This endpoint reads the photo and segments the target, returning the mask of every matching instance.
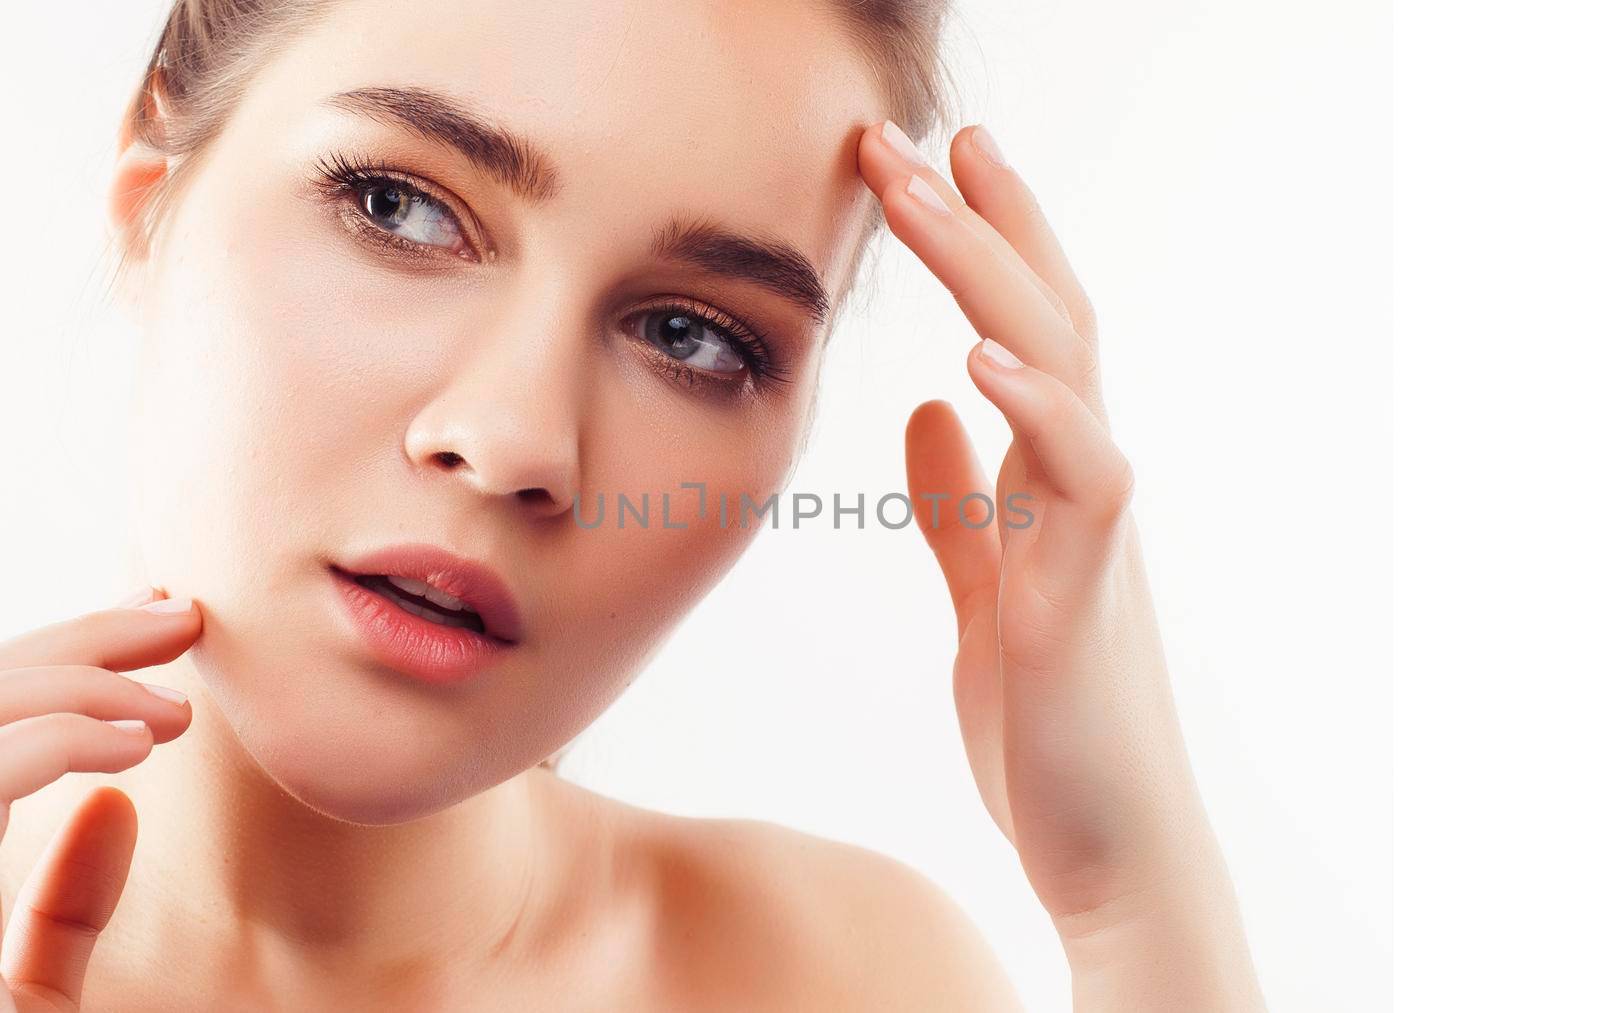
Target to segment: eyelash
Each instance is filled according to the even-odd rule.
[[[635,319],[661,314],[685,316],[699,324],[725,335],[744,362],[755,383],[789,383],[788,370],[774,361],[760,335],[737,319],[712,306],[698,301],[677,298],[646,308],[629,319]],[[693,386],[697,378],[705,378],[721,383],[735,382],[738,378],[685,365],[662,352],[646,340],[662,361],[662,369],[673,379],[687,387]]]
[[[453,255],[426,244],[420,244],[375,225],[365,211],[346,199],[376,187],[393,187],[434,204],[451,218],[464,238],[468,233],[459,215],[446,200],[399,168],[376,159],[351,160],[336,152],[317,159],[315,187],[331,200],[343,201],[362,238],[420,260]],[[725,335],[743,361],[754,383],[790,383],[787,369],[775,362],[760,334],[736,318],[706,303],[677,297],[640,311],[629,318],[662,313],[685,316],[697,323]],[[734,382],[738,378],[684,365],[645,340],[661,361],[661,371],[685,387],[693,387],[700,377],[722,383]]]
[[[374,224],[369,216],[348,199],[379,187],[394,187],[412,196],[421,197],[447,214],[465,239],[470,231],[463,227],[462,216],[452,206],[451,202],[398,167],[379,160],[358,159],[353,161],[336,151],[317,160],[314,184],[330,201],[343,201],[345,213],[350,216],[362,237],[419,260],[429,260],[446,254],[441,250],[408,240]]]

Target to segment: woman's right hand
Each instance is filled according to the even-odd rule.
[[[203,629],[197,606],[164,613],[149,608],[184,604],[162,596],[141,607],[124,606],[95,611],[29,631],[0,644],[0,841],[4,835],[12,803],[70,772],[118,772],[145,760],[155,743],[171,741],[188,728],[193,714],[187,701],[165,699],[140,682],[118,673],[172,661],[190,648]],[[56,834],[18,892],[14,912],[0,912],[0,1013],[58,1013],[79,1010],[85,973],[96,938],[109,921],[127,879],[137,832],[136,813],[127,795],[105,785],[90,792]]]

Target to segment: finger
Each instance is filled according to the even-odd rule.
[[[190,647],[201,633],[202,622],[198,607],[187,599],[162,599],[136,609],[116,608],[97,610],[33,629],[0,643],[0,670],[32,666],[76,664],[125,671],[172,661]],[[151,608],[188,602],[188,609],[175,613],[164,613]]]
[[[1033,476],[1045,489],[1069,503],[1085,516],[1102,522],[1114,521],[1123,514],[1132,496],[1133,478],[1131,467],[1102,424],[1072,389],[1056,378],[1027,364],[991,338],[976,345],[968,352],[968,370],[979,390],[1003,412],[1016,438],[1026,442],[1040,473]]]
[[[1094,310],[1055,233],[1047,221],[1035,193],[1017,171],[1007,163],[991,133],[981,125],[970,125],[959,130],[952,140],[950,159],[953,178],[968,204],[994,228],[1063,302],[1076,331],[1093,350],[1097,345],[1097,326]]]
[[[58,712],[73,712],[99,719],[141,719],[150,726],[156,743],[171,740],[187,728],[193,715],[189,704],[178,691],[143,683],[107,669],[67,665],[0,670],[0,726],[25,718]],[[173,700],[162,693],[175,695]]]
[[[888,138],[900,136],[897,129],[885,136],[886,124],[863,132],[858,149],[858,166],[863,179],[881,201],[886,224],[943,283],[980,335],[1001,341],[1042,369],[1095,400],[1099,397],[1093,351],[1073,329],[1069,316],[1058,310],[1059,300],[1005,241],[926,161],[912,161]],[[917,197],[919,193],[933,201],[933,207]]]
[[[957,617],[958,649],[952,672],[952,692],[963,744],[983,802],[1009,840],[1012,834],[1003,770],[1003,704],[995,622],[1001,551],[993,510],[972,499],[963,508],[962,497],[991,488],[962,422],[948,401],[934,400],[919,405],[908,420],[906,432],[907,479],[919,527],[941,567]]]
[[[1008,840],[1015,841],[1004,770],[1004,691],[998,647],[997,616],[994,602],[991,598],[966,627],[953,669],[953,695],[965,751],[982,799],[991,816]]]
[[[994,255],[1031,283],[1062,319],[1072,322],[1070,310],[1058,291],[1048,284],[992,224],[985,222],[978,208],[967,201],[963,192],[949,183],[931,166],[923,155],[898,127],[888,125],[893,121],[886,121],[878,126],[876,133],[889,152],[887,160],[883,159],[881,147],[875,154],[872,146],[864,144],[861,159],[863,174],[868,177],[886,171],[892,176],[897,172],[918,172],[956,213],[969,218],[976,237],[988,247]]]
[[[957,619],[958,641],[981,608],[992,607],[998,582],[1001,549],[992,510],[975,497],[962,504],[962,499],[972,493],[983,493],[989,486],[977,455],[953,407],[947,401],[935,400],[918,405],[908,420],[905,435],[907,481],[916,520],[944,575]]]
[[[131,726],[121,726],[81,714],[63,712],[31,717],[0,726],[0,800],[10,803],[56,781],[69,772],[118,772],[134,765],[148,756],[155,742],[147,725],[131,718]]]
[[[0,973],[13,991],[32,994],[76,1010],[81,1004],[85,972],[97,939],[108,924],[126,884],[137,835],[137,816],[131,800],[115,787],[101,786],[91,791],[59,829],[19,892],[0,956]]]

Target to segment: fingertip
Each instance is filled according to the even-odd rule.
[[[178,719],[171,722],[163,722],[159,730],[152,725],[153,745],[166,743],[172,741],[181,736],[193,725],[193,710],[191,706],[185,704]]]
[[[955,414],[954,406],[949,400],[941,398],[933,398],[916,405],[908,417],[907,427],[911,428]]]
[[[180,642],[191,644],[196,641],[204,630],[205,623],[202,609],[196,599],[188,596],[174,598],[170,597],[156,600],[134,610],[151,618],[152,634],[165,638],[174,637]]]
[[[1025,390],[1028,382],[1037,371],[1024,362],[1006,347],[991,338],[983,338],[969,350],[968,359],[969,371],[980,384],[999,385],[1018,391]]]
[[[84,803],[85,807],[91,807],[101,815],[115,814],[120,818],[136,822],[136,810],[130,797],[120,789],[112,785],[98,785],[88,792]]]
[[[969,369],[973,367],[976,362],[977,358],[981,353],[983,342],[982,338],[970,347],[967,354],[967,362]]]
[[[135,608],[143,605],[158,597],[156,589],[145,586],[131,592],[111,606],[112,608],[125,609]]]
[[[995,382],[1002,376],[1002,371],[984,355],[984,340],[980,340],[969,349],[966,361],[968,372],[981,392],[991,397]]]
[[[983,155],[982,150],[978,142],[978,133],[982,129],[980,124],[972,123],[963,126],[952,135],[950,146],[952,162],[966,155]]]
[[[165,597],[159,598],[139,607],[139,611],[162,616],[187,615],[198,611],[192,598],[186,596],[177,598]]]
[[[979,390],[1016,428],[1021,425],[1021,431],[1034,432],[1049,395],[1048,389],[1059,382],[1053,377],[1022,362],[992,339],[985,339],[969,350],[968,367],[970,376]]]
[[[71,847],[83,846],[89,837],[108,845],[129,845],[137,832],[137,813],[132,799],[120,789],[111,785],[98,785],[88,791],[60,831],[63,845]]]
[[[991,338],[984,338],[978,345],[979,356],[987,365],[1006,370],[1020,370],[1024,365],[1023,361],[1011,351],[1003,345]]]

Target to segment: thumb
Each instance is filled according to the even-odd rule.
[[[956,613],[958,641],[964,635],[973,618],[994,604],[1002,550],[993,517],[984,518],[985,508],[962,500],[970,494],[985,494],[990,485],[966,430],[949,402],[937,399],[920,404],[908,419],[905,431],[906,476],[915,518],[942,571]]]
[[[57,832],[20,889],[0,951],[0,974],[13,992],[30,994],[78,1007],[86,970],[95,942],[108,923],[126,883],[137,834],[137,816],[131,799],[115,787],[101,786],[91,791]]]

